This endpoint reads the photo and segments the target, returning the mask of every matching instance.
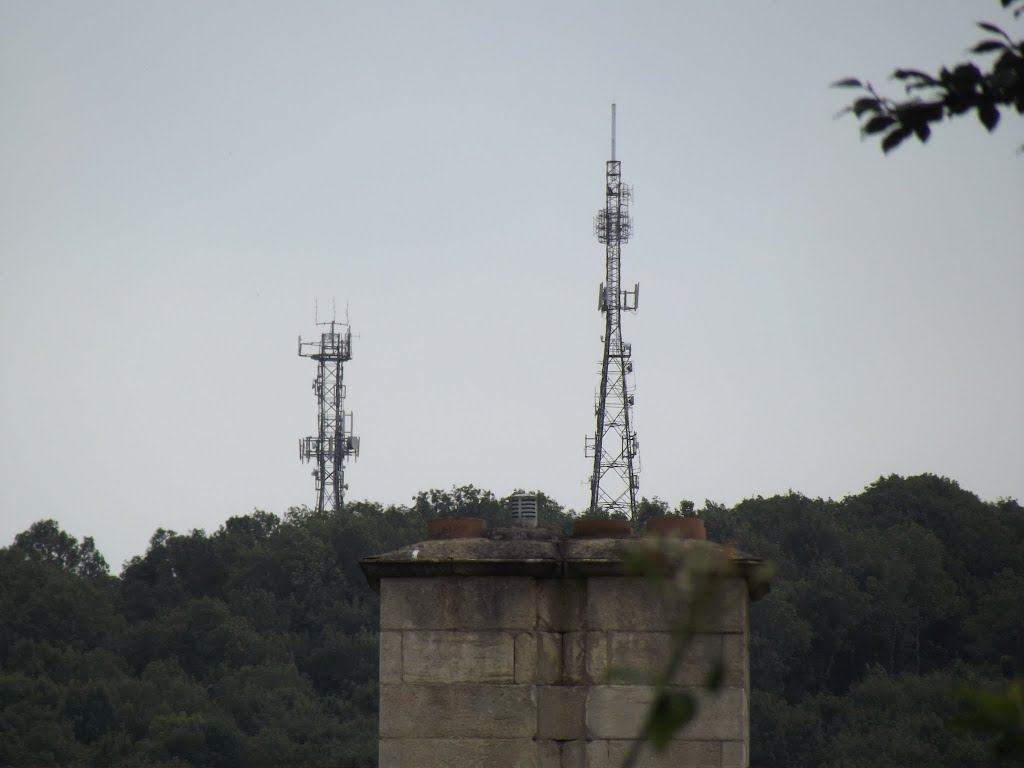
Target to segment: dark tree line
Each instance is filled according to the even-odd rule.
[[[751,608],[753,764],[792,767],[884,765],[974,766],[991,765],[990,745],[974,731],[948,727],[961,708],[958,691],[1002,687],[1024,672],[1024,511],[1016,501],[983,502],[948,479],[926,476],[881,479],[860,494],[837,502],[794,495],[744,501],[732,509],[714,509],[706,515],[710,538],[731,541],[774,562],[777,568],[771,594]]]
[[[409,507],[356,502],[337,515],[294,509],[282,518],[265,512],[230,518],[215,533],[156,531],[146,552],[113,577],[90,538],[78,543],[53,521],[37,522],[0,553],[0,766],[374,766],[376,761],[377,600],[358,569],[358,559],[424,538],[426,520],[439,515],[476,514],[497,525],[509,522],[508,502],[469,486],[419,493]],[[747,500],[731,508],[708,503],[701,512],[712,540],[731,543],[775,562],[773,589],[752,611],[752,764],[773,766],[990,765],[990,743],[985,735],[949,727],[962,688],[998,687],[1024,670],[1024,511],[1016,501],[984,502],[947,479],[927,476],[881,479],[860,494],[837,502],[792,495]],[[573,514],[542,496],[541,521],[567,528]],[[644,518],[669,513],[669,504],[654,498],[641,505]],[[691,503],[683,501],[673,511],[697,515]]]

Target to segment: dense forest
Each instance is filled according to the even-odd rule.
[[[426,519],[449,514],[478,515],[497,525],[508,521],[508,501],[470,487],[420,493],[408,507],[351,502],[341,514],[292,509],[282,519],[265,511],[228,519],[216,532],[157,530],[145,554],[134,558],[114,577],[91,539],[77,541],[52,520],[37,522],[0,552],[0,766],[373,766],[376,762],[377,601],[359,570],[358,559],[424,538]],[[752,766],[989,766],[991,751],[984,734],[950,727],[961,690],[1000,686],[1024,671],[1024,509],[1015,501],[984,502],[949,479],[924,476],[884,478],[843,501],[811,499],[798,494],[746,500],[731,508],[707,502],[700,512],[713,541],[728,542],[775,563],[772,591],[752,608]],[[574,514],[542,496],[541,524],[568,527]],[[668,503],[645,499],[640,512],[645,517],[669,512]],[[676,510],[693,515],[693,504],[683,501]]]

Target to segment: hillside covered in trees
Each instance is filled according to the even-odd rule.
[[[40,521],[0,552],[0,766],[373,766],[376,762],[377,598],[359,571],[358,559],[424,538],[426,519],[447,514],[482,515],[494,526],[508,521],[507,501],[472,487],[420,493],[408,508],[356,502],[335,515],[294,508],[281,519],[265,511],[228,519],[216,532],[157,530],[147,550],[115,577],[89,538],[79,543],[52,521]],[[859,494],[836,502],[790,495],[747,500],[731,508],[708,503],[701,512],[711,540],[732,544],[775,563],[772,592],[751,609],[752,765],[816,768],[820,766],[979,766],[992,764],[984,737],[947,726],[960,689],[1002,685],[1024,671],[1024,509],[1015,501],[983,502],[948,479],[924,476],[882,478]],[[542,500],[541,524],[569,526],[573,515],[549,499]],[[665,514],[669,505],[656,499],[643,502],[642,516]]]

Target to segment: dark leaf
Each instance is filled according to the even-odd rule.
[[[881,147],[884,153],[888,153],[895,148],[907,138],[911,135],[911,130],[906,128],[900,128],[892,131],[883,139]]]
[[[927,142],[931,132],[930,128],[926,122],[914,126],[913,130],[918,139],[923,143]]]
[[[876,98],[865,97],[857,100],[852,106],[852,110],[857,117],[861,117],[866,112],[871,111],[878,112],[880,109],[880,101]]]
[[[1001,35],[1003,37],[1008,40],[1010,39],[1004,30],[992,24],[985,22],[978,22],[976,26],[986,31]]]
[[[864,87],[860,80],[853,78],[845,78],[831,83],[830,87]]]
[[[922,119],[927,122],[936,122],[942,120],[944,115],[943,103],[928,103],[921,106],[919,114]]]
[[[1024,65],[1024,60],[1021,55],[1011,49],[1006,49],[1004,53],[997,59],[994,65],[994,71],[1006,71],[1012,74],[1016,79],[1017,75],[1017,70],[1019,66]]]
[[[1002,50],[1006,49],[1006,44],[996,40],[986,40],[979,43],[969,50],[971,51],[969,52],[979,54],[992,52],[998,50]]]
[[[911,128],[921,123],[936,122],[942,119],[944,114],[944,107],[942,102],[927,102],[915,101],[895,106],[893,111],[898,121]]]
[[[901,80],[912,78],[918,79],[924,83],[931,84],[937,82],[934,77],[922,71],[909,69],[897,69],[892,76],[893,78]]]
[[[896,119],[887,115],[879,115],[870,119],[864,126],[862,130],[863,134],[872,134],[879,133],[895,123]]]
[[[707,676],[705,684],[706,688],[712,691],[718,690],[722,685],[724,681],[725,671],[724,665],[722,659],[718,657]]]
[[[946,107],[952,115],[959,115],[964,113],[971,109],[974,105],[974,100],[950,94],[946,96]]]
[[[978,115],[980,120],[989,132],[993,131],[999,121],[1000,115],[998,108],[991,102],[978,105]]]
[[[965,89],[973,88],[981,79],[981,73],[977,66],[973,64],[961,64],[954,69],[951,75],[952,81],[959,87]]]
[[[671,741],[674,734],[692,720],[697,710],[697,704],[693,695],[685,691],[676,689],[664,691],[655,702],[647,722],[647,736],[656,750],[661,750]]]
[[[929,89],[943,88],[944,86],[937,82],[927,83],[916,81],[918,82],[909,83],[904,87],[908,94],[914,91]]]

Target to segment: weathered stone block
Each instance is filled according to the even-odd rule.
[[[402,680],[407,683],[460,683],[465,682],[514,683],[514,637],[510,632],[489,631],[409,631],[404,633],[402,652]]]
[[[676,768],[681,765],[690,768],[720,768],[722,753],[720,742],[710,741],[672,741],[662,752],[655,752],[647,743],[640,748],[640,757],[637,764],[646,768]],[[633,743],[627,741],[609,741],[608,746],[608,759],[610,766],[623,766]]]
[[[386,684],[380,686],[380,734],[382,738],[477,738],[492,739],[533,738],[536,728],[536,700],[534,687],[529,685],[443,684]]]
[[[674,645],[680,638],[672,633],[656,632],[612,632],[608,634],[609,650],[609,683],[655,684],[666,669]],[[697,635],[692,639],[672,680],[672,684],[684,686],[699,686],[704,684],[710,671],[722,652],[722,635]]]
[[[586,595],[586,582],[581,579],[538,579],[537,628],[544,631],[566,632],[583,630]]]
[[[709,632],[742,633],[746,630],[747,624],[748,595],[746,582],[739,578],[731,578],[722,587],[722,592],[719,603],[719,611],[707,624],[703,629]]]
[[[562,634],[548,632],[536,632],[537,642],[537,658],[536,683],[540,685],[553,685],[562,682]]]
[[[569,685],[576,685],[586,682],[586,632],[567,632],[562,635],[562,683]]]
[[[379,652],[380,683],[401,683],[402,663],[402,632],[382,631],[380,635]]]
[[[671,631],[687,609],[685,597],[667,590],[666,585],[648,579],[625,577],[596,577],[588,580],[587,588],[586,613],[587,628],[591,630],[611,630],[634,631],[640,628],[649,631]],[[706,618],[700,630],[707,633],[730,632],[743,632],[746,625],[747,589],[744,579],[732,578],[723,585],[717,614]]]
[[[524,577],[473,577],[393,578],[381,579],[381,630],[434,629],[472,630],[479,629],[534,629],[536,621],[536,580]]]
[[[515,635],[515,684],[531,684],[536,682],[537,674],[537,639],[534,632],[522,632]]]
[[[537,730],[538,738],[565,740],[582,739],[586,737],[585,712],[586,688],[563,686],[538,686],[537,691]]]
[[[724,686],[746,687],[748,679],[748,656],[746,638],[746,634],[724,634],[722,638],[722,653],[725,673]]]
[[[746,692],[743,688],[727,687],[713,693],[702,690],[697,692],[699,706],[696,718],[680,734],[680,738],[695,740],[743,741],[747,738],[748,722],[748,714]]]
[[[638,686],[606,685],[592,687],[587,697],[586,708],[586,724],[591,737],[605,739],[634,739],[640,734],[648,712],[654,700],[655,692],[653,687]],[[677,734],[677,738],[691,741],[744,740],[746,732],[747,710],[745,691],[740,688],[725,688],[713,694],[697,688],[689,688],[698,700],[698,711],[695,719]]]
[[[654,699],[654,688],[645,686],[605,685],[597,685],[588,689],[586,704],[586,724],[590,737],[598,739],[634,739],[639,736],[648,711]]]
[[[591,630],[620,630],[629,631],[641,628],[651,631],[669,631],[685,606],[669,598],[658,583],[647,579],[627,577],[597,577],[588,579],[586,609],[587,628]]]
[[[378,756],[378,768],[402,768],[402,745],[400,741],[392,739],[382,739],[379,741]]]
[[[587,632],[585,638],[585,682],[602,684],[608,682],[609,670],[608,645],[606,634],[602,632]]]
[[[501,766],[505,768],[549,768],[538,760],[539,745],[532,740],[521,739],[427,738],[385,740],[381,743],[380,756],[380,768],[481,768],[485,766]]]
[[[562,751],[560,742],[552,740],[538,740],[536,743],[536,762],[537,768],[561,768],[562,761],[561,756]],[[495,766],[502,765],[502,763],[490,763],[489,766]]]
[[[579,740],[577,741],[567,741],[562,743],[561,748],[561,768],[587,768],[586,757],[586,752],[587,742]]]
[[[721,768],[748,768],[749,764],[749,760],[746,743],[742,741],[727,741],[721,743],[722,753]]]
[[[515,635],[515,683],[520,684],[531,684],[548,685],[557,684],[562,681],[562,635],[557,633],[537,632],[525,632]]]
[[[553,578],[558,569],[530,570],[535,563],[488,559],[466,560],[464,571],[442,570],[443,562],[410,576],[397,567],[379,568],[381,592],[379,763],[385,768],[620,768],[634,740],[640,735],[656,690],[641,676],[661,673],[675,641],[670,629],[685,612],[685,600],[664,594],[657,583],[640,578],[599,575],[618,573],[615,557],[622,552],[599,542],[593,545],[604,560],[577,556],[566,578]],[[725,584],[719,611],[692,644],[673,682],[698,698],[698,714],[662,754],[652,754],[644,744],[639,765],[648,768],[684,765],[700,768],[748,768],[748,665],[746,584],[739,578]],[[725,667],[724,688],[712,696],[701,688],[714,661],[720,657]],[[575,546],[584,551],[588,543],[560,543],[556,553]],[[496,547],[491,541],[474,547]]]
[[[610,763],[608,741],[602,740],[593,740],[585,743],[584,754],[585,752],[585,764],[586,768],[620,768],[620,766],[614,766]]]

